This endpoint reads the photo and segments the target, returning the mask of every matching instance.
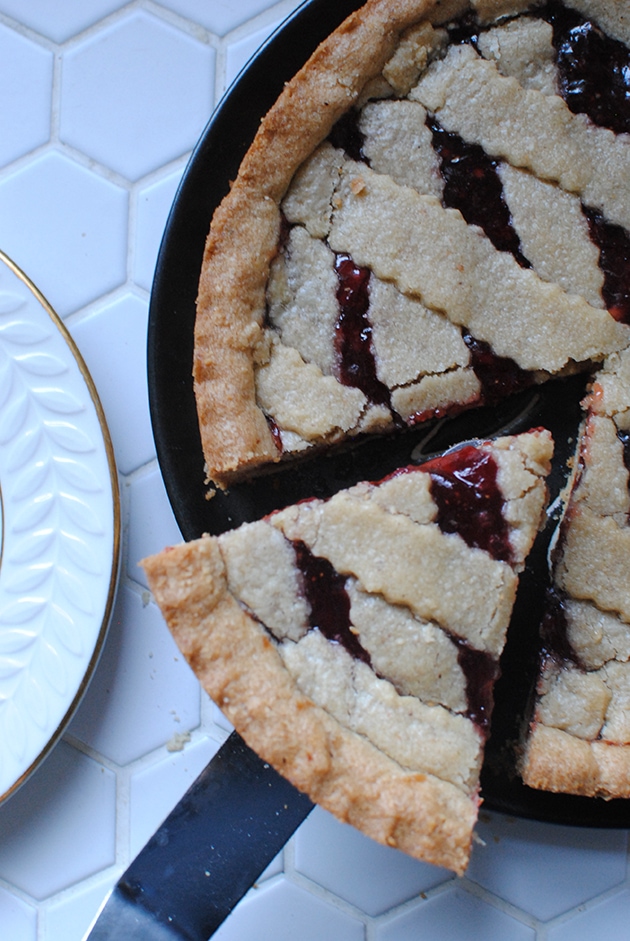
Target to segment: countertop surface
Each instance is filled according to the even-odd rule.
[[[153,269],[168,210],[190,153],[214,106],[256,48],[298,4],[295,0],[132,0],[0,0],[0,246],[32,279],[64,321],[84,357],[101,398],[114,445],[122,504],[122,553],[119,587],[104,651],[83,700],[59,742],[21,788],[0,806],[0,937],[5,941],[80,941],[108,891],[226,737],[230,727],[201,689],[172,642],[137,564],[142,557],[180,539],[157,465],[149,415],[146,379],[146,330]],[[462,879],[374,843],[316,808],[216,934],[221,941],[412,941],[591,941],[629,938],[628,833],[544,824],[482,812],[469,873]]]

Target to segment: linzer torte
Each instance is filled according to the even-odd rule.
[[[532,4],[517,0],[369,0],[323,42],[264,118],[231,188],[212,219],[200,278],[194,348],[195,394],[209,488],[227,488],[299,456],[303,460],[361,436],[383,437],[434,419],[501,402],[518,391],[580,372],[593,377],[576,481],[556,550],[539,685],[521,770],[531,786],[611,797],[630,794],[630,637],[628,493],[630,286],[630,0],[573,0]],[[541,430],[462,447],[426,465],[402,469],[378,484],[356,484],[325,501],[313,498],[218,536],[181,545],[145,561],[150,585],[171,629],[202,683],[252,747],[316,801],[378,840],[461,873],[466,867],[479,800],[478,781],[492,710],[492,694],[519,576],[542,518],[552,445],[548,431]]]

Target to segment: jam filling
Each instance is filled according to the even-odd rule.
[[[623,459],[625,468],[629,471],[629,477],[627,485],[629,492],[630,490],[630,432],[617,429],[617,438],[621,441],[623,448]],[[630,522],[630,514],[629,512],[628,517]]]
[[[451,637],[457,648],[458,662],[465,676],[467,704],[466,716],[479,728],[486,737],[489,733],[490,723],[493,705],[493,689],[500,672],[498,664],[489,653],[472,648],[461,638]]]
[[[542,641],[542,661],[552,661],[559,666],[571,663],[580,668],[582,667],[580,660],[569,640],[565,605],[563,596],[557,588],[552,587],[547,590],[545,608],[540,633]]]
[[[623,458],[626,469],[630,472],[630,432],[627,431],[617,430],[617,436],[623,446]]]
[[[296,557],[296,562],[301,574],[305,596],[310,608],[310,629],[318,629],[329,642],[340,644],[351,656],[371,667],[371,658],[354,632],[350,618],[350,600],[345,588],[345,577],[339,574],[328,560],[315,556],[303,542],[296,540],[292,542]],[[463,639],[451,636],[457,648],[458,662],[465,676],[467,704],[466,716],[487,736],[493,703],[492,689],[499,672],[497,664],[489,654],[472,649]]]
[[[471,445],[468,445],[426,463],[419,469],[431,475],[431,495],[438,509],[437,522],[443,533],[457,533],[470,547],[483,549],[499,561],[511,562],[512,552],[509,537],[509,526],[503,514],[503,497],[497,482],[497,465],[492,455]]]
[[[508,395],[514,394],[532,385],[533,381],[532,375],[519,367],[517,363],[510,358],[497,356],[488,343],[477,339],[464,330],[462,335],[471,355],[471,365],[482,387],[483,403],[491,405],[500,402]]]
[[[467,43],[477,48],[480,26],[476,13],[469,11],[456,21],[447,27],[449,44],[456,45]]]
[[[372,341],[372,327],[368,317],[370,268],[357,266],[348,254],[337,254],[335,261],[338,284],[336,295],[339,308],[339,317],[335,326],[335,347],[338,358],[338,377],[342,384],[359,388],[372,404],[384,405],[392,412],[390,391],[387,386],[378,379]]]
[[[285,251],[288,243],[290,234],[293,227],[282,210],[280,211],[280,222],[277,249],[277,253],[279,254]]]
[[[443,202],[446,207],[458,209],[468,223],[478,225],[485,233],[497,250],[510,252],[521,266],[527,268],[532,267],[521,251],[520,241],[512,223],[511,216],[503,195],[503,186],[497,171],[499,161],[490,157],[479,144],[467,142],[456,133],[446,131],[433,116],[427,114],[426,125],[432,131],[433,147],[440,160],[441,175],[444,181]]]
[[[350,159],[368,164],[370,164],[363,150],[365,138],[359,127],[359,112],[354,107],[340,117],[331,130],[327,140],[336,148],[343,150]]]
[[[599,211],[582,206],[583,212],[588,222],[591,240],[600,250],[599,266],[604,276],[602,295],[607,308],[612,316],[619,322],[630,324],[630,233],[621,226],[607,222]]]
[[[555,0],[551,1],[542,9],[542,15],[552,25],[554,46],[556,51],[559,92],[572,112],[586,114],[594,124],[611,129],[616,133],[630,133],[630,52],[623,43],[608,36],[595,24],[587,20],[577,12],[566,7]]]
[[[280,430],[276,422],[271,416],[265,415],[266,420],[275,445],[275,446],[281,455],[284,450]]]
[[[310,622],[311,630],[317,628],[327,640],[342,645],[351,656],[371,666],[370,657],[353,631],[350,618],[350,600],[345,588],[345,577],[339,574],[328,560],[315,556],[303,542],[297,540],[292,543],[295,551],[296,561],[302,577],[305,596],[310,608]]]

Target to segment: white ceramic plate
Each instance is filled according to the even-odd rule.
[[[120,540],[120,509],[116,470],[110,438],[95,388],[84,363],[62,322],[30,280],[0,251],[0,801],[9,796],[37,766],[60,735],[79,702],[99,656],[106,633],[116,586]]]

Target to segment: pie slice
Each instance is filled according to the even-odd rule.
[[[536,431],[464,446],[420,466],[405,467],[379,483],[361,483],[327,500],[306,500],[231,531],[168,549],[143,561],[150,587],[178,644],[207,691],[252,748],[315,801],[375,839],[460,873],[467,865],[479,800],[479,773],[492,710],[492,692],[521,571],[544,514],[546,483],[553,447],[548,431]]]
[[[525,745],[522,772],[525,783],[535,788],[591,796],[630,797],[630,495],[628,488],[630,457],[630,350],[609,357],[595,379],[586,403],[587,414],[575,482],[556,551],[553,588],[543,626],[543,652],[534,714]]]
[[[213,218],[200,277],[195,340],[195,392],[208,478],[221,488],[273,464],[358,435],[385,433],[500,399],[524,386],[591,366],[630,342],[630,235],[630,97],[627,93],[629,4],[579,1],[532,4],[515,0],[369,0],[320,46],[266,115],[230,191]]]

